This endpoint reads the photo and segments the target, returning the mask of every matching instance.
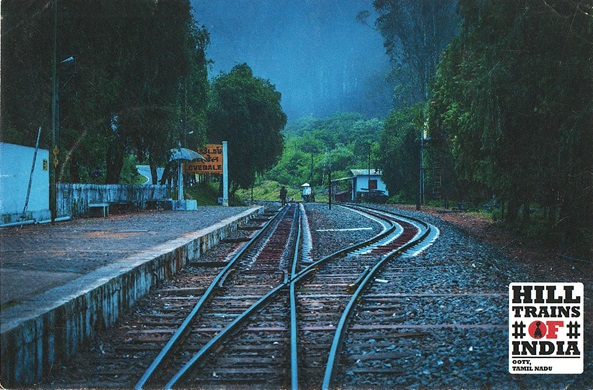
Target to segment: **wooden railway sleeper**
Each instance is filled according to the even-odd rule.
[[[360,284],[365,278],[370,271],[370,267],[366,265],[364,270],[356,281],[352,283],[347,286],[347,292],[351,294],[353,294],[356,290]]]
[[[223,275],[219,274],[213,281],[210,286],[198,301],[180,326],[156,357],[134,387],[136,389],[142,389],[148,382],[156,371],[171,352],[175,350],[189,332],[189,325],[201,310],[205,303],[210,300],[211,295],[218,285]],[[251,240],[238,251],[228,263],[228,265],[221,272],[226,273],[228,270],[233,268],[235,264],[243,254],[252,247],[254,243],[258,240],[265,230],[277,219],[281,218],[285,214],[280,212],[259,228],[251,238]]]
[[[224,288],[224,284],[227,278],[228,277],[232,274],[235,273],[236,269],[234,268],[228,269],[220,279],[218,284],[218,288],[220,289]]]

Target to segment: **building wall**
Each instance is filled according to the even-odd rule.
[[[50,219],[49,200],[49,151],[44,149],[38,150],[32,177],[30,194],[24,218],[22,214],[26,202],[30,176],[36,148],[4,143],[0,143],[0,225],[27,220],[40,221]]]
[[[49,201],[49,150],[39,149],[37,155],[32,177],[31,188],[26,211],[23,216],[23,210],[26,202],[27,192],[35,148],[5,143],[0,143],[0,226],[24,223],[36,223],[47,222],[51,220]],[[58,183],[56,187],[57,218],[61,218],[87,214],[89,209],[89,203],[132,204],[143,209],[149,201],[162,201],[171,197],[167,186],[155,185],[106,185]]]
[[[368,192],[369,175],[356,176],[356,183],[355,192]],[[369,179],[377,181],[377,190],[385,191],[383,192],[387,193],[386,184],[382,180],[380,175],[371,175]]]
[[[368,189],[369,175],[358,175],[352,177],[352,190],[351,199],[356,201],[358,193],[368,193]],[[386,185],[382,180],[380,175],[371,175],[370,180],[377,180],[377,190],[381,190],[387,195],[389,195]]]

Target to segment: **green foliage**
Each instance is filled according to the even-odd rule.
[[[255,200],[280,201],[280,189],[282,186],[279,181],[267,180],[258,180],[255,184],[253,188],[248,189],[244,189],[237,191],[237,197],[245,201]],[[287,201],[292,199],[301,200],[300,189],[301,188],[286,186],[287,191]]]
[[[284,144],[283,137],[281,131],[286,124],[286,115],[282,110],[280,103],[281,95],[269,81],[254,76],[250,67],[246,64],[236,65],[228,74],[220,74],[212,83],[210,100],[208,108],[209,131],[208,137],[211,142],[219,143],[224,140],[228,141],[229,163],[229,176],[231,184],[231,196],[239,188],[248,189],[254,184],[256,175],[264,172],[275,164],[281,156]]]
[[[218,192],[219,182],[211,182],[205,181],[198,184],[185,189],[186,196],[190,199],[195,199],[200,206],[214,206],[218,205]]]
[[[383,126],[383,121],[375,118],[367,120],[361,115],[356,113],[338,113],[326,118],[304,118],[297,122],[289,124],[284,133],[287,137],[285,149],[277,165],[265,174],[266,178],[297,187],[306,182],[310,182],[315,187],[327,186],[328,175],[331,163],[332,178],[346,177],[350,169],[366,167],[368,163],[369,151],[369,141],[371,145],[371,157],[373,167],[377,162],[379,136]]]
[[[547,210],[548,226],[569,232],[582,227],[589,229],[593,214],[593,157],[591,153],[593,113],[593,21],[587,10],[591,10],[590,2],[555,0],[544,2],[533,0],[505,2],[481,2],[476,0],[461,2],[460,9],[464,22],[461,34],[447,50],[437,72],[437,78],[433,88],[434,98],[431,125],[446,134],[456,169],[462,180],[476,188],[484,188],[508,203],[506,221],[511,222],[518,220],[519,206],[523,205],[523,223],[530,223],[530,204],[539,203]]]
[[[144,179],[138,172],[136,166],[136,159],[133,155],[129,155],[125,157],[123,166],[121,171],[119,183],[124,184],[130,184],[134,185],[139,184],[144,184]]]
[[[119,182],[126,156],[133,152],[142,160],[148,159],[152,165],[164,162],[167,150],[185,138],[181,134],[193,130],[197,141],[204,142],[204,113],[207,89],[205,48],[209,39],[206,31],[197,27],[192,17],[189,2],[185,0],[158,1],[142,0],[87,0],[82,7],[78,1],[66,0],[44,3],[9,0],[2,3],[3,26],[2,43],[4,49],[2,59],[2,126],[3,141],[27,145],[34,143],[33,134],[39,126],[43,126],[42,148],[51,149],[51,131],[52,69],[54,25],[54,5],[57,4],[57,63],[60,162],[57,179],[77,182],[96,179],[97,169],[105,169],[102,177],[107,184]],[[76,59],[72,62],[60,62],[71,56]]]
[[[386,120],[384,130],[381,136],[380,146],[381,164],[383,168],[383,178],[390,193],[396,196],[395,202],[408,201],[413,201],[418,193],[419,169],[420,132],[423,126],[423,104],[418,104],[413,107],[393,111]]]
[[[417,102],[426,101],[428,97],[428,84],[434,75],[443,50],[457,33],[458,18],[455,11],[457,1],[449,0],[374,0],[373,5],[379,15],[376,24],[385,41],[384,45],[391,60],[392,66],[392,76],[396,81],[397,86],[395,91],[396,103],[398,107],[411,105]]]

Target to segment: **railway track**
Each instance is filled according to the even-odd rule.
[[[508,296],[505,283],[510,277],[493,258],[464,256],[463,247],[475,245],[472,240],[451,229],[445,230],[433,249],[420,255],[440,234],[437,228],[408,216],[392,214],[389,207],[378,210],[352,206],[337,206],[330,213],[321,205],[293,205],[271,213],[235,233],[222,244],[209,251],[135,307],[133,318],[127,316],[109,336],[116,340],[94,348],[82,358],[93,356],[91,362],[68,368],[66,380],[58,379],[49,387],[72,388],[217,388],[384,388],[426,386],[458,387],[468,383],[496,384],[507,370],[504,365],[507,324],[503,323]],[[159,358],[167,344],[172,344],[171,352]],[[180,331],[184,322],[192,323],[186,331]],[[205,298],[211,288],[215,296]],[[189,315],[202,303],[197,314]]]
[[[200,351],[217,346],[221,331],[237,321],[246,310],[276,287],[287,280],[287,258],[296,247],[296,239],[293,233],[298,209],[294,205],[281,209],[276,217],[253,229],[259,231],[227,261],[214,262],[226,266],[216,275],[190,312],[167,342],[136,384],[134,388],[171,386],[184,372],[185,366],[193,361],[192,351]]]
[[[201,316],[200,325],[201,332],[218,332],[209,341],[200,343],[195,341],[183,346],[181,354],[187,362],[178,372],[167,372],[166,376],[171,378],[163,387],[197,387],[201,388],[244,385],[317,388],[322,382],[328,366],[334,364],[331,356],[336,354],[333,344],[340,343],[343,336],[337,336],[346,308],[356,301],[356,292],[368,285],[368,278],[373,276],[378,264],[396,254],[412,242],[425,237],[428,230],[395,216],[359,209],[354,212],[362,213],[382,226],[381,232],[369,240],[348,247],[311,264],[303,260],[308,258],[300,253],[296,244],[288,251],[280,246],[275,247],[277,252],[292,253],[292,263],[287,262],[287,256],[273,267],[284,275],[284,279],[269,279],[270,267],[253,271],[262,285],[268,286],[268,294],[259,293],[255,294],[245,293],[245,285],[239,284],[242,295],[237,292],[219,297],[221,301],[229,300],[241,304],[232,315],[226,315],[223,306],[213,308],[212,316],[232,317],[225,327],[218,322],[209,326],[207,316]],[[301,243],[304,222],[295,210],[289,236]],[[135,388],[142,388],[147,384],[141,380]],[[194,352],[188,360],[189,352]]]
[[[357,207],[349,209],[373,225],[378,233],[363,241],[352,244],[320,259],[310,258],[311,235],[303,205],[292,204],[272,213],[265,213],[263,217],[230,237],[219,251],[190,264],[178,278],[151,295],[141,307],[136,308],[135,320],[120,327],[125,341],[94,363],[98,367],[96,378],[80,380],[83,387],[183,388],[213,388],[247,386],[282,388],[331,388],[340,359],[340,351],[351,315],[363,292],[374,282],[382,264],[427,240],[432,229],[427,225],[404,217]]]

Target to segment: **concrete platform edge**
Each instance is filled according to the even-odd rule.
[[[210,227],[183,236],[99,269],[66,284],[24,301],[20,305],[4,310],[0,333],[1,363],[0,385],[4,387],[16,387],[31,384],[50,372],[55,365],[76,353],[79,348],[94,337],[97,332],[113,325],[121,313],[128,309],[140,298],[149,292],[152,287],[175,274],[189,261],[199,257],[243,223],[263,212],[263,207],[254,207],[242,213],[218,222]]]

